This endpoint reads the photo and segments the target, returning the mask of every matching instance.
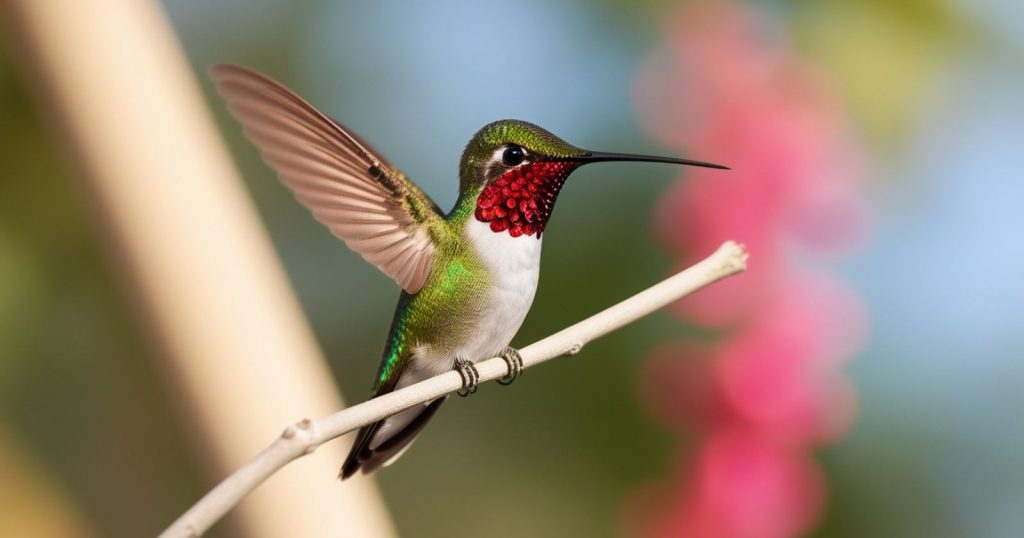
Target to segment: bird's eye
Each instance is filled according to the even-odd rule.
[[[516,166],[522,163],[525,158],[525,151],[520,146],[514,145],[509,145],[504,151],[502,155],[503,164],[510,166]]]

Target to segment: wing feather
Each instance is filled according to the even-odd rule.
[[[435,242],[444,222],[441,212],[428,197],[385,159],[353,133],[277,82],[257,72],[236,65],[216,65],[210,72],[235,117],[241,122],[248,138],[260,149],[265,161],[277,171],[282,181],[303,205],[336,236],[412,294],[420,290],[427,279],[437,247]]]

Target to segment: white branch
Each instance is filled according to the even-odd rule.
[[[285,429],[281,436],[269,446],[210,491],[162,533],[161,537],[188,537],[201,535],[262,482],[290,462],[313,451],[327,441],[416,405],[433,400],[461,388],[463,380],[458,372],[451,371],[315,420],[305,419]],[[524,369],[560,356],[576,354],[589,342],[655,311],[696,290],[723,278],[743,271],[746,267],[747,254],[741,245],[728,241],[710,256],[687,269],[593,316],[520,350]],[[504,359],[492,358],[476,364],[481,382],[500,378],[509,372]]]

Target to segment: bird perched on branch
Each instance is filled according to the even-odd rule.
[[[510,370],[500,382],[508,385],[521,373],[522,362],[517,350],[508,347],[531,306],[537,286],[542,239],[561,188],[572,172],[585,164],[609,161],[645,161],[718,168],[722,165],[677,158],[589,151],[572,145],[534,124],[516,120],[495,121],[481,128],[466,145],[459,166],[459,196],[453,209],[446,214],[397,168],[354,133],[269,77],[237,65],[217,65],[210,70],[218,89],[250,139],[289,189],[332,233],[398,283],[402,289],[372,391],[375,397],[456,368],[463,377],[462,396],[475,392],[478,378],[474,363],[500,355]],[[366,474],[399,458],[446,398],[440,398],[361,428],[339,475],[346,479],[360,470]]]

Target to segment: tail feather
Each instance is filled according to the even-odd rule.
[[[395,433],[381,431],[382,427],[390,418],[379,421],[363,427],[359,431],[355,442],[341,469],[339,477],[343,480],[350,477],[360,470],[365,474],[371,473],[381,466],[389,464],[401,454],[415,438],[418,433],[434,414],[447,397],[443,397],[432,401]],[[384,435],[388,437],[384,439],[378,439]]]

